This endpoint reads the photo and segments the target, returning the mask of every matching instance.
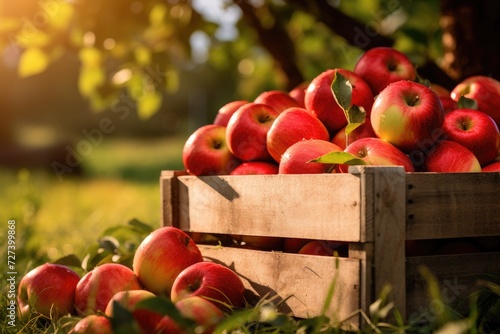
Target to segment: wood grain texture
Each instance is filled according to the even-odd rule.
[[[275,304],[283,303],[279,306],[280,311],[299,317],[305,318],[321,314],[330,285],[335,281],[335,287],[332,304],[325,314],[338,322],[344,320],[359,309],[359,300],[362,287],[360,283],[360,263],[357,259],[338,258],[338,268],[334,257],[304,255],[233,248],[229,247],[221,248],[209,246],[199,246],[206,260],[220,263],[230,268],[240,275],[247,289],[255,293],[257,298],[274,299]],[[359,316],[349,319],[351,324],[359,324]]]
[[[492,275],[498,279],[500,276],[500,253],[479,253],[477,254],[451,255],[416,257],[411,257],[407,258],[406,273],[406,294],[408,319],[415,318],[417,315],[425,317],[427,316],[431,317],[435,306],[429,298],[428,289],[428,283],[421,274],[420,269],[423,266],[429,269],[439,283],[441,298],[448,306],[451,306],[460,311],[460,306],[468,306],[467,297],[479,287],[480,280],[485,279],[491,281]]]
[[[431,239],[478,236],[500,236],[500,173],[411,173],[406,175],[407,188],[406,193],[407,200],[406,211],[407,222],[406,229],[406,236],[407,240],[418,239]]]
[[[360,221],[362,216],[360,192],[361,182],[359,177],[351,174],[318,174],[316,175],[257,175],[241,176],[179,177],[178,193],[179,199],[179,225],[183,230],[211,233],[290,237],[331,240],[361,241]]]

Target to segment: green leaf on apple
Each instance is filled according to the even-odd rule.
[[[336,72],[333,80],[331,86],[332,93],[336,101],[341,108],[346,112],[350,108],[351,104],[352,96],[352,92],[353,88],[352,85],[348,79],[338,72]],[[346,114],[346,118],[349,119],[347,113]]]
[[[359,107],[355,105],[354,105],[349,108],[349,109],[346,114],[347,116],[348,124],[345,129],[345,135],[347,136],[358,127],[364,123],[365,121],[366,116],[366,112],[363,107]]]
[[[366,165],[365,161],[355,156],[348,152],[331,152],[315,159],[309,161],[313,162],[328,164],[336,164],[359,165]]]
[[[477,110],[478,109],[478,105],[476,100],[468,98],[463,95],[461,95],[457,103],[458,104],[458,108],[465,108]]]

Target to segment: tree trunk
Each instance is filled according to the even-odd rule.
[[[444,53],[441,67],[455,80],[460,81],[471,75],[487,75],[499,80],[500,74],[500,45],[498,41],[500,30],[500,3],[496,0],[482,0],[478,1],[460,0],[441,0],[441,18],[440,23],[443,33],[442,40]]]

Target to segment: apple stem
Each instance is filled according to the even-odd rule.
[[[411,102],[407,105],[411,106],[415,106],[420,99],[421,98],[417,95],[413,98],[414,99],[408,102]]]
[[[186,237],[185,242],[185,246],[187,247],[188,246],[191,239],[188,237]]]

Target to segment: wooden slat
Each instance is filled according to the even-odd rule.
[[[360,294],[360,262],[354,259],[338,258],[338,269],[336,269],[336,259],[332,257],[292,254],[251,250],[226,247],[222,248],[199,245],[206,260],[217,262],[230,268],[240,275],[247,289],[255,293],[259,297],[274,298],[275,304],[284,301],[279,307],[280,311],[299,317],[305,318],[317,315],[321,313],[330,284],[336,279],[332,305],[325,314],[334,320],[339,321],[344,320],[355,311],[359,310]],[[350,324],[359,324],[359,316],[349,319]]]
[[[467,299],[474,290],[478,288],[478,283],[480,279],[492,280],[490,274],[497,278],[500,277],[500,253],[483,253],[479,254],[449,255],[420,257],[411,257],[407,258],[406,270],[406,295],[408,320],[419,316],[424,317],[423,321],[431,318],[425,319],[426,316],[432,317],[432,307],[440,306],[431,302],[427,291],[428,287],[428,283],[422,276],[419,270],[420,266],[426,266],[436,278],[439,284],[442,299],[448,306],[452,306],[458,310],[460,305],[467,307],[468,305]]]
[[[179,177],[178,193],[179,197],[179,225],[183,230],[212,233],[291,237],[332,240],[361,241],[360,223],[361,219],[360,177],[350,174],[317,174],[315,175],[255,175],[243,176]]]
[[[407,240],[483,236],[500,236],[500,173],[411,173],[406,175],[407,191],[407,202],[406,213],[407,219],[406,236]]]
[[[183,175],[187,174],[183,171],[175,171],[170,170],[166,171],[162,171],[160,178],[160,189],[161,211],[162,226],[171,225],[178,221],[178,204],[177,177]]]

